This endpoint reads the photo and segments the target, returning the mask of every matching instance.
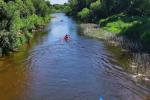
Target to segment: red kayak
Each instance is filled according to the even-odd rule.
[[[70,35],[65,35],[64,38],[64,40],[67,40],[65,41],[70,40]]]

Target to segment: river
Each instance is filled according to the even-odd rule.
[[[147,92],[140,87],[124,72],[119,69],[112,61],[115,60],[109,52],[102,41],[86,38],[82,36],[78,35],[78,28],[76,22],[72,19],[62,13],[57,13],[51,15],[54,17],[49,24],[47,28],[47,33],[36,37],[32,40],[30,46],[26,45],[21,48],[19,52],[11,54],[11,55],[6,57],[0,58],[0,100],[102,100],[145,100],[144,98]],[[71,41],[64,41],[63,38],[66,33],[71,35]]]

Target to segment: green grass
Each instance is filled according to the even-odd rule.
[[[102,28],[108,31],[118,35],[125,35],[135,40],[141,41],[145,43],[150,43],[150,17],[146,16],[141,16],[143,17],[137,16],[128,16],[122,13],[120,14],[114,15],[109,17],[105,19],[101,19],[99,23],[101,27]]]

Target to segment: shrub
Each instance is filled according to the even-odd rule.
[[[88,19],[90,15],[90,10],[87,8],[83,8],[82,11],[81,11],[78,13],[78,17],[85,21],[90,20]]]
[[[49,16],[50,10],[50,9],[47,2],[43,0],[0,0],[0,48],[4,49],[2,50],[7,52],[13,49],[13,48],[17,48],[28,40],[32,35],[31,30],[37,26],[41,25],[45,25],[50,19],[50,14]]]

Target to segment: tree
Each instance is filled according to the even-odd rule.
[[[44,0],[33,0],[33,4],[35,8],[36,12],[36,14],[43,17],[49,14],[50,12],[49,6],[47,4]]]
[[[28,39],[30,38],[28,37],[32,29],[37,26],[44,25],[50,18],[50,14],[49,16],[50,10],[48,3],[49,2],[47,2],[43,0],[0,0],[0,49],[2,49],[4,51],[8,51],[13,49],[14,48],[18,47]],[[24,31],[25,30],[27,31]]]
[[[90,20],[88,19],[90,15],[90,10],[87,8],[83,8],[85,9],[81,9],[83,10],[78,13],[78,18],[79,16],[82,20],[86,21]]]

